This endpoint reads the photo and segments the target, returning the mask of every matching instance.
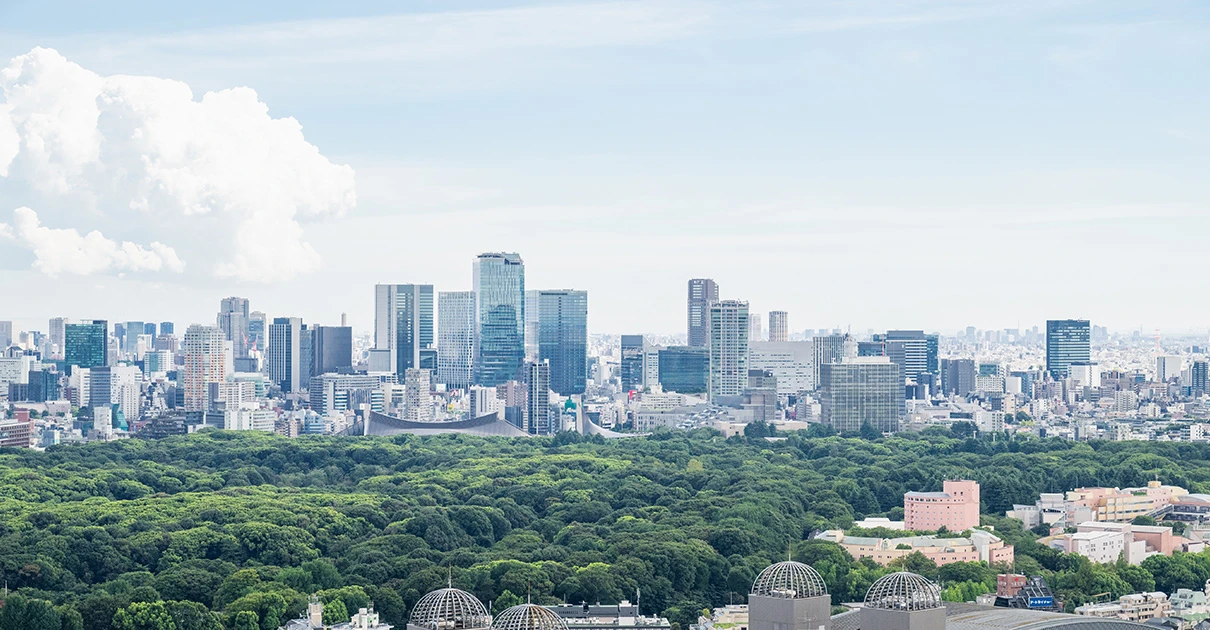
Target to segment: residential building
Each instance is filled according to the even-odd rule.
[[[240,405],[229,406],[223,410],[223,428],[229,430],[274,432],[277,419],[276,413],[271,409],[263,409],[255,403],[245,403]]]
[[[945,480],[942,492],[907,492],[904,497],[904,516],[906,529],[914,531],[937,531],[943,527],[952,532],[962,532],[979,526],[980,518],[980,488],[978,482],[967,480]]]
[[[550,365],[545,361],[536,363],[526,363],[525,368],[525,401],[524,424],[522,428],[532,435],[549,435],[557,431],[550,408]]]
[[[1089,363],[1091,358],[1090,325],[1089,320],[1048,320],[1047,324],[1046,345],[1046,369],[1056,381],[1068,378],[1071,363]]]
[[[768,315],[768,326],[769,328],[768,341],[774,343],[784,343],[789,341],[788,326],[788,313],[785,311],[770,311]]]
[[[449,389],[465,389],[471,386],[474,376],[475,300],[474,293],[470,291],[438,293],[437,362],[437,382],[444,384]]]
[[[183,403],[185,412],[204,412],[208,410],[209,383],[220,383],[225,381],[228,373],[229,352],[225,334],[217,327],[211,326],[191,325],[186,331],[183,347],[183,356],[184,362],[180,380],[183,391]]]
[[[687,327],[688,331],[687,346],[709,348],[710,324],[710,305],[719,300],[719,293],[718,286],[713,279],[690,279],[688,283],[687,316]]]
[[[375,286],[375,322],[374,349],[371,354],[370,369],[374,371],[392,371],[404,378],[407,369],[416,368],[437,370],[437,352],[435,348],[434,311],[434,299],[433,286],[426,284],[380,284]]]
[[[569,396],[584,393],[586,386],[587,360],[587,331],[588,299],[586,291],[566,290],[541,290],[539,294],[539,362],[548,362],[550,367],[550,389],[560,395]]]
[[[416,422],[431,422],[435,420],[431,391],[431,373],[428,369],[410,368],[405,372],[405,394],[404,419]]]
[[[842,363],[826,363],[820,366],[819,397],[822,409],[822,422],[841,432],[858,432],[865,424],[880,432],[894,432],[898,430],[900,417],[904,403],[905,390],[898,366],[885,357],[857,357],[846,360]]]
[[[64,328],[65,342],[65,362],[69,369],[77,367],[82,368],[102,367],[108,364],[108,323],[104,320],[93,320],[89,322],[74,324],[65,324]]]
[[[475,300],[475,384],[491,387],[514,379],[521,371],[525,353],[525,285],[524,262],[517,253],[484,253],[475,260],[473,277]]]
[[[720,396],[737,396],[742,394],[747,384],[749,364],[748,302],[734,300],[712,302],[709,307],[710,339],[710,368],[709,395],[712,400]]]

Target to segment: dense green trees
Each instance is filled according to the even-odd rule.
[[[971,477],[982,483],[985,512],[993,515],[1045,492],[1085,485],[1136,485],[1154,479],[1210,492],[1210,448],[1188,443],[1077,443],[1037,439],[979,440],[939,430],[872,440],[839,438],[819,429],[766,439],[770,432],[754,429],[752,435],[725,440],[712,432],[658,433],[650,438],[609,442],[569,435],[549,440],[488,440],[463,436],[285,439],[263,434],[214,432],[157,441],[129,441],[0,453],[0,577],[21,594],[0,615],[0,630],[37,623],[67,630],[165,626],[179,630],[272,628],[301,614],[311,593],[348,615],[372,602],[388,623],[403,626],[408,610],[423,594],[452,580],[496,607],[531,595],[536,602],[614,601],[642,591],[643,612],[667,614],[683,626],[703,608],[741,599],[759,570],[791,553],[821,570],[836,602],[860,600],[871,582],[891,569],[852,559],[834,545],[807,539],[819,529],[848,527],[864,516],[901,517],[904,491],[939,489],[943,478]],[[1035,543],[1037,535],[994,515],[986,520],[1018,548],[1018,569],[1045,575],[1070,603],[1106,592],[1200,587],[1210,575],[1210,555],[1151,558],[1142,567],[1092,566]],[[941,580],[948,598],[969,599],[993,586],[995,568],[976,565],[937,568],[922,557],[908,557],[901,565]],[[37,610],[37,621],[14,617],[22,610]]]

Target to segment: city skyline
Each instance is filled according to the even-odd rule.
[[[518,251],[528,260],[528,287],[588,289],[594,296],[592,331],[679,332],[683,308],[673,289],[687,278],[713,277],[727,299],[747,300],[755,312],[789,311],[792,330],[829,327],[935,329],[1023,327],[1055,317],[1085,317],[1117,330],[1201,331],[1208,302],[1181,275],[1152,268],[1198,269],[1208,197],[1201,178],[1208,82],[1172,78],[1203,76],[1210,47],[1204,3],[934,1],[740,7],[695,1],[571,3],[463,2],[401,9],[380,1],[337,6],[253,7],[223,1],[206,7],[95,7],[51,2],[0,8],[0,65],[15,68],[0,98],[0,171],[0,283],[21,299],[4,315],[28,326],[58,315],[136,320],[135,305],[157,296],[156,319],[205,323],[217,295],[246,295],[265,311],[334,324],[344,311],[359,331],[370,326],[373,311],[360,283],[425,282],[445,291],[466,290],[466,261],[481,251]],[[206,122],[181,135],[207,162],[184,161],[174,135],[153,135],[141,146],[107,133],[98,153],[116,162],[91,162],[89,142],[62,147],[48,163],[21,147],[42,136],[23,123],[45,103],[91,107],[91,91],[113,93],[100,122],[121,118],[133,129],[160,128],[130,111],[155,111],[167,129],[192,118]],[[1112,284],[1063,279],[1091,262],[1114,266],[1114,283],[1183,299],[1123,300]],[[164,180],[168,172],[196,177],[197,189]],[[21,88],[35,85],[46,101],[18,101]],[[269,143],[281,150],[263,163],[247,160]],[[261,198],[250,180],[290,194]],[[67,137],[90,138],[92,126],[64,128]],[[128,170],[146,159],[165,170]],[[898,260],[919,254],[920,265],[899,267]],[[133,77],[149,77],[145,91],[133,90]]]

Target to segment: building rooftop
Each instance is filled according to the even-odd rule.
[[[983,606],[972,604],[946,603],[946,630],[1137,630],[1147,627],[1142,624],[1115,619],[1084,617],[1070,614],[1021,609]],[[862,630],[860,623],[860,610],[854,610],[832,617],[832,630]]]

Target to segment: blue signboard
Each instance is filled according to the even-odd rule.
[[[1028,606],[1031,608],[1044,608],[1053,607],[1054,603],[1053,597],[1030,597],[1028,600]]]

